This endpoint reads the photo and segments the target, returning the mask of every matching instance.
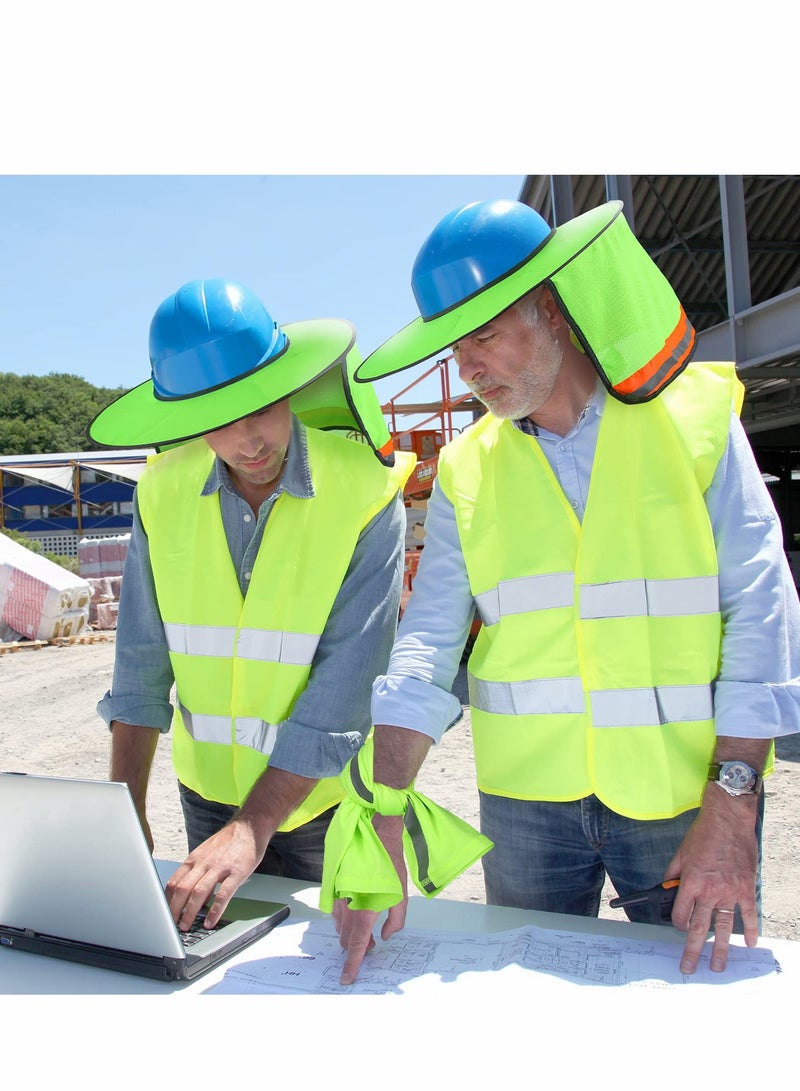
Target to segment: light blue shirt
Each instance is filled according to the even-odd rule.
[[[728,446],[705,497],[718,555],[721,612],[724,624],[720,673],[714,687],[716,734],[744,738],[769,738],[800,731],[800,605],[783,547],[780,522],[739,419],[732,415]],[[402,618],[386,675],[378,677],[373,688],[372,715],[374,723],[410,728],[428,734],[436,742],[461,715],[461,703],[450,693],[475,611],[452,505],[435,481],[425,520],[425,542],[409,602]],[[564,437],[525,424],[536,437],[565,494],[581,522],[584,515],[594,455],[606,394],[599,381],[593,398],[570,433]],[[525,503],[524,482],[520,482],[520,503]]]
[[[288,719],[281,724],[269,764],[309,778],[338,775],[351,756],[360,748],[370,728],[370,689],[376,674],[385,670],[397,623],[402,582],[406,511],[399,495],[380,512],[363,531],[319,642],[305,690],[300,694]],[[136,507],[121,587],[112,689],[98,702],[97,711],[109,726],[112,720],[168,731],[172,719],[171,690],[174,680],[156,595],[146,533]],[[276,490],[261,505],[257,517],[234,487],[224,463],[217,457],[201,495],[219,494],[222,520],[243,595],[246,591],[267,521],[277,498],[284,491],[298,498],[314,497],[304,426],[294,417],[286,467]],[[276,579],[280,579],[281,557],[275,558]]]

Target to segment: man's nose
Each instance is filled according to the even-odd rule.
[[[263,436],[257,422],[249,418],[244,418],[233,425],[236,443],[242,454],[251,455],[258,453],[264,446]]]
[[[457,361],[458,370],[461,381],[468,385],[475,381],[485,370],[479,349],[467,342],[459,345]]]

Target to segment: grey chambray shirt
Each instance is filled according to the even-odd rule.
[[[396,499],[375,516],[360,535],[353,557],[319,642],[305,690],[299,696],[289,718],[281,725],[269,764],[312,779],[338,775],[350,757],[358,751],[371,726],[370,701],[372,681],[386,669],[397,623],[402,583],[406,515],[400,491]],[[97,704],[98,713],[109,726],[113,720],[168,731],[171,722],[173,674],[156,596],[147,538],[136,506],[121,588],[112,688]],[[222,521],[242,593],[246,593],[267,520],[281,492],[303,499],[314,495],[304,426],[294,417],[285,471],[275,491],[261,505],[256,519],[248,503],[236,492],[224,463],[216,458],[201,495],[219,493]],[[275,558],[276,578],[280,579],[280,558]]]

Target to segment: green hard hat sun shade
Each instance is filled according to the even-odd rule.
[[[443,314],[426,320],[419,317],[369,355],[355,373],[357,382],[368,382],[419,364],[488,323],[540,284],[549,288],[557,299],[559,306],[610,393],[620,400],[633,403],[650,400],[684,369],[694,349],[695,335],[670,284],[635,237],[622,213],[622,203],[614,200],[573,219],[556,229],[528,260]]]
[[[353,374],[362,359],[355,344],[355,330],[349,322],[338,318],[297,322],[283,327],[288,343],[286,351],[233,382],[190,397],[163,400],[156,397],[152,378],[127,392],[101,412],[89,427],[90,440],[104,447],[150,447],[165,448],[221,428],[288,397],[291,409],[306,425],[322,429],[335,429],[362,434],[383,463],[393,463],[391,438],[373,388],[353,383]]]
[[[688,364],[695,347],[695,332],[670,284],[635,237],[623,216],[619,215],[595,241],[549,277],[545,283],[557,300],[559,307],[611,395],[626,403],[643,403],[657,396]]]
[[[290,397],[290,409],[306,426],[324,430],[338,430],[364,438],[382,462],[388,465],[394,464],[393,441],[374,389],[355,382],[354,374],[361,361],[361,356],[355,344],[337,363]]]

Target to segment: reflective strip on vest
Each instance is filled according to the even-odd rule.
[[[707,720],[713,718],[713,702],[711,686],[699,684],[682,686],[663,686],[652,688],[594,691],[590,695],[593,725],[599,728],[613,727],[652,726],[674,722],[689,722]]]
[[[311,666],[320,636],[305,633],[242,629],[237,642],[237,653],[240,657],[265,661],[278,662],[301,666]]]
[[[251,629],[238,630],[232,627],[187,625],[164,623],[169,652],[191,655],[230,658],[234,655],[234,646],[239,657],[266,662],[278,662],[301,666],[311,665],[320,637],[311,634]]]
[[[598,728],[652,726],[672,722],[690,722],[710,719],[713,714],[712,690],[709,684],[630,689],[591,691],[589,695],[593,725]],[[470,703],[482,712],[510,715],[582,714],[587,710],[580,678],[537,679],[507,683],[469,678]]]
[[[212,743],[226,745],[231,745],[231,718],[227,717],[191,712],[179,703],[180,714],[187,733],[197,742]],[[235,742],[269,756],[274,748],[279,727],[254,717],[238,717],[234,722]]]
[[[644,616],[665,617],[713,613],[719,610],[719,591],[717,577],[712,576],[659,580],[640,579],[582,586],[580,590],[580,618],[587,619]]]
[[[586,620],[606,618],[645,616],[664,617],[713,613],[719,610],[719,592],[717,576],[659,580],[638,579],[599,584],[585,585],[580,588],[580,618]],[[493,589],[475,596],[476,607],[484,625],[497,624],[503,616],[572,606],[574,599],[574,575],[570,572],[503,580]]]
[[[469,691],[470,703],[473,707],[485,712],[512,715],[555,714],[579,714],[585,712],[585,698],[580,678],[568,677],[511,682],[489,681],[479,679],[469,674]]]
[[[572,606],[574,601],[574,574],[570,572],[524,577],[502,581],[493,589],[475,596],[475,603],[483,624],[490,625],[497,623],[504,616],[538,610]]]

